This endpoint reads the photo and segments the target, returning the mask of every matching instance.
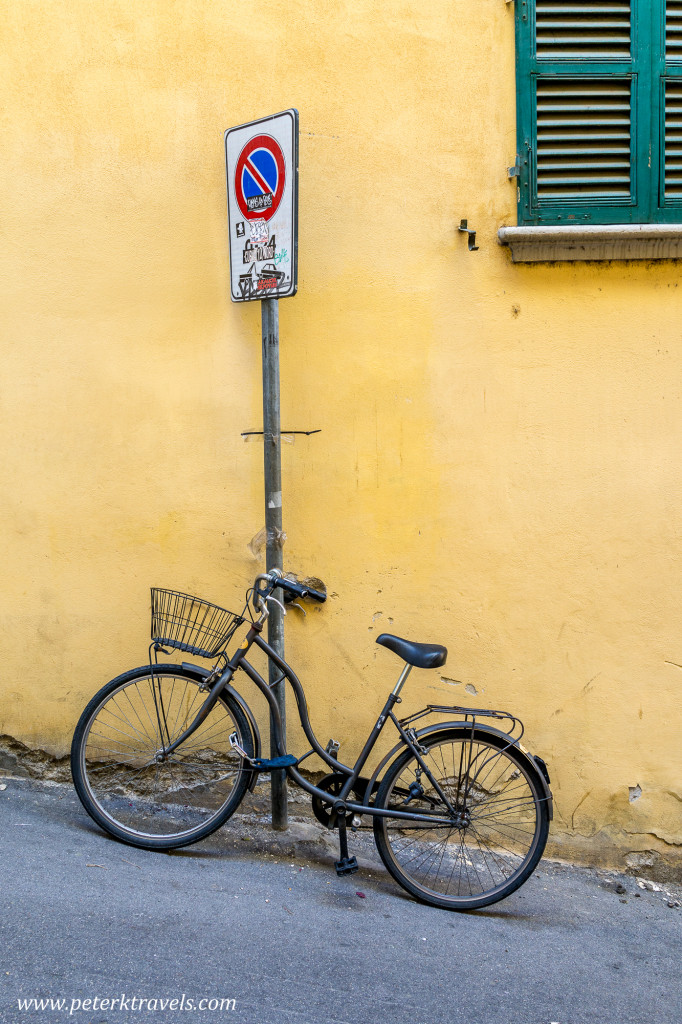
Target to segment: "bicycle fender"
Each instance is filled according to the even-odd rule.
[[[542,769],[531,754],[516,740],[503,731],[491,726],[483,726],[476,724],[476,731],[491,734],[513,746],[523,755],[532,770],[539,779],[548,808],[549,820],[553,820],[553,798],[548,782]],[[398,753],[407,747],[402,739],[384,757],[375,770],[366,787],[363,803],[368,805],[373,788],[381,771]],[[417,738],[429,736],[440,731],[446,731],[452,728],[460,728],[471,729],[471,723],[464,720],[454,720],[432,724],[416,731]]]
[[[256,720],[250,708],[246,703],[243,697],[239,693],[231,684],[227,683],[223,688],[236,702],[244,713],[251,727],[254,745],[255,757],[260,758],[262,747],[260,733]],[[182,664],[183,669],[205,679],[211,672],[202,666],[184,662]],[[247,790],[252,793],[258,781],[258,773],[253,771],[251,781]]]

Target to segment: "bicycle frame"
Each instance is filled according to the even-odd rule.
[[[339,744],[331,740],[324,749],[312,730],[304,689],[293,669],[263,637],[269,602],[280,602],[273,592],[324,602],[327,594],[273,570],[256,578],[241,616],[177,591],[153,591],[149,665],[123,673],[102,687],[85,708],[75,730],[71,750],[71,768],[78,797],[91,818],[112,837],[144,849],[166,850],[200,841],[226,823],[262,773],[282,772],[272,777],[279,786],[287,778],[312,797],[315,818],[338,834],[339,857],[333,862],[338,875],[350,875],[360,867],[348,847],[348,829],[360,824],[356,815],[369,815],[378,853],[391,876],[411,896],[430,905],[453,910],[477,909],[510,895],[531,875],[544,851],[552,815],[552,798],[546,764],[519,744],[524,727],[517,717],[501,710],[432,704],[412,713],[399,713],[400,693],[413,667],[436,668],[445,663],[447,651],[442,645],[420,644],[385,633],[377,641],[402,658],[401,672],[353,765],[338,761]],[[262,756],[258,723],[233,682],[240,669],[267,701],[271,727],[270,756]],[[311,747],[301,756],[287,753],[284,714],[279,697],[286,681],[293,691],[301,727]],[[158,663],[157,652],[170,656],[168,647],[213,660],[212,667]],[[393,748],[369,760],[389,720],[398,734]],[[315,753],[329,773],[315,786],[302,763]],[[248,658],[252,649],[265,655],[269,671],[257,670]],[[245,629],[228,652],[226,647],[238,626]],[[168,604],[157,608],[159,592]]]
[[[285,770],[293,782],[305,791],[331,805],[335,811],[405,819],[437,825],[452,826],[452,818],[409,811],[377,808],[369,803],[369,792],[365,796],[365,802],[359,803],[346,799],[360,777],[361,771],[389,718],[400,734],[402,742],[411,750],[448,811],[453,815],[458,814],[433,776],[422,755],[419,743],[414,741],[393,713],[393,708],[400,700],[399,692],[412,666],[406,665],[394,689],[389,696],[354,766],[350,767],[337,760],[320,744],[312,730],[304,691],[300,681],[293,670],[261,636],[263,622],[252,622],[244,641],[228,661],[198,712],[194,720],[182,734],[164,750],[164,754],[169,755],[184,742],[206,718],[226,685],[230,683],[238,669],[243,670],[265,697],[269,704],[275,749],[280,757],[286,755],[280,712],[271,687],[246,659],[246,654],[255,644],[273,663],[283,675],[274,682],[279,683],[283,677],[289,682],[294,692],[301,726],[312,748],[297,763],[315,752],[335,772],[345,774],[347,778],[339,794],[333,795],[309,782],[294,766],[287,766]]]

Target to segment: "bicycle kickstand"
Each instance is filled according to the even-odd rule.
[[[338,825],[340,849],[340,859],[335,862],[336,871],[338,876],[355,873],[358,869],[358,864],[355,856],[349,857],[346,824],[344,816],[340,815],[338,821]]]

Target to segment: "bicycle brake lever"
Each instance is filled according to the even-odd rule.
[[[291,606],[292,608],[296,608],[298,609],[303,613],[304,617],[308,615],[305,609],[302,605],[297,602],[291,602]]]
[[[277,599],[271,595],[266,598],[266,601],[272,601],[277,604],[282,610],[284,615],[286,615],[286,609],[284,606],[284,604]]]

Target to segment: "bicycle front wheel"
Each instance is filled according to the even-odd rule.
[[[240,746],[250,757],[254,754],[252,734],[244,713],[228,694],[222,695],[197,730],[166,759],[158,755],[191,724],[209,692],[199,688],[203,678],[178,665],[158,665],[152,673],[148,666],[130,671],[111,681],[92,698],[82,715],[75,732],[71,752],[72,776],[81,802],[94,821],[115,838],[145,849],[170,849],[194,843],[211,834],[225,822],[239,805],[251,778],[251,770],[230,743],[230,736],[235,732]]]
[[[376,807],[450,819],[450,823],[431,826],[427,823],[387,817],[374,817],[375,840],[383,862],[395,880],[418,900],[445,909],[463,910],[483,907],[507,897],[528,879],[541,857],[548,837],[549,815],[543,785],[530,759],[503,739],[479,729],[450,728],[422,738],[426,772],[410,749],[398,757],[388,770],[377,792]]]

